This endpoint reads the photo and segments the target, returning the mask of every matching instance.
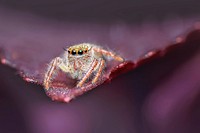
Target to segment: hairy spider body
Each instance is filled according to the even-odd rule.
[[[46,90],[47,89],[48,90],[52,79],[54,74],[60,69],[62,71],[69,74],[72,78],[77,80],[79,81],[77,85],[77,87],[81,87],[90,77],[93,77],[92,82],[93,83],[94,83],[99,79],[102,74],[103,69],[107,66],[106,65],[105,58],[103,57],[109,56],[118,61],[123,61],[123,58],[114,54],[114,53],[103,49],[99,46],[87,43],[81,43],[83,44],[74,45],[64,50],[66,51],[61,57],[57,57],[50,62],[49,66],[45,75],[43,84]]]

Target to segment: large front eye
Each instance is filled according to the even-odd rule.
[[[83,53],[82,49],[81,51],[80,49],[78,52],[79,55],[82,55]]]
[[[76,55],[76,51],[74,50],[72,50],[72,55]]]

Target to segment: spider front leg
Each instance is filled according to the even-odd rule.
[[[87,72],[84,76],[79,82],[77,85],[77,87],[81,87],[89,77],[91,75],[98,63],[97,59],[93,59],[95,60],[91,63],[91,66]]]
[[[67,67],[63,64],[62,59],[59,57],[58,57],[54,59],[49,63],[49,66],[46,73],[45,74],[43,84],[45,89],[47,90],[49,89],[49,85],[54,74],[56,74],[56,72],[57,72],[59,68],[63,71],[66,72],[68,71]]]
[[[105,61],[106,60],[102,59],[100,61],[98,70],[93,80],[92,81],[93,84],[96,83],[97,79],[98,80],[102,73],[103,69],[105,65]]]
[[[123,58],[119,56],[112,52],[105,50],[101,48],[94,48],[92,49],[96,52],[98,52],[104,55],[109,56],[118,61],[122,62],[125,60]]]

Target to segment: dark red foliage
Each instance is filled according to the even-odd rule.
[[[103,83],[111,80],[118,75],[132,70],[145,63],[155,58],[162,57],[172,49],[181,47],[187,39],[188,32],[194,31],[198,26],[198,22],[193,29],[195,23],[195,19],[184,20],[180,23],[176,21],[169,20],[162,24],[147,24],[145,23],[139,27],[129,24],[124,23],[104,24],[98,23],[100,24],[92,23],[88,24],[70,23],[64,24],[57,22],[50,22],[46,20],[41,20],[33,16],[28,15],[20,16],[17,14],[11,17],[9,11],[1,15],[4,20],[10,20],[5,22],[8,27],[2,27],[3,32],[1,34],[1,62],[14,68],[15,68],[25,81],[42,85],[47,65],[51,60],[57,56],[61,55],[63,51],[62,48],[75,44],[85,42],[94,43],[117,52],[124,57],[126,61],[120,64],[112,62],[107,63],[107,68],[104,73],[103,78],[95,84],[91,84],[91,82],[85,83],[81,90],[75,87],[68,89],[70,85],[66,77],[61,80],[57,76],[53,81],[51,88],[46,92],[53,100],[57,100],[67,102],[79,95],[80,95],[94,88]],[[10,34],[10,29],[12,29],[12,34]],[[24,18],[22,22],[20,18]],[[25,22],[29,20],[29,24]]]

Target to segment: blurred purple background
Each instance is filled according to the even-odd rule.
[[[190,34],[191,38],[187,39],[183,46],[172,51],[162,58],[154,60],[136,69],[125,74],[121,75],[114,79],[108,84],[103,84],[92,91],[77,98],[68,104],[65,103],[53,102],[46,96],[42,87],[38,85],[27,83],[17,74],[16,70],[0,64],[0,133],[63,133],[152,133],[196,133],[200,132],[200,99],[200,90],[200,32],[195,32]],[[17,1],[5,0],[0,0],[0,46],[12,57],[12,49],[16,50],[24,55],[28,55],[16,59],[18,63],[17,69],[32,68],[32,73],[36,73],[35,69],[39,68],[45,64],[39,64],[44,60],[48,60],[55,56],[61,51],[60,46],[67,42],[72,43],[82,41],[90,41],[100,43],[106,43],[108,47],[115,48],[128,59],[135,60],[135,52],[139,55],[155,48],[164,48],[172,42],[179,35],[187,33],[193,25],[194,21],[198,20],[200,13],[200,2],[196,0],[181,0],[161,1],[157,0],[151,1],[144,0],[130,1],[116,1],[112,0],[108,1],[92,0],[83,1],[75,0],[68,1],[60,0],[56,1],[38,0]],[[133,34],[139,38],[136,43],[129,43],[134,41],[127,31],[129,31],[130,26],[139,27]],[[105,30],[111,26],[116,36],[112,36],[115,40],[109,41]],[[81,32],[76,33],[77,29],[86,30],[89,26],[93,27],[88,30],[88,34]],[[169,29],[171,34],[163,34],[161,29]],[[68,32],[73,34],[70,36],[65,36],[65,31],[71,26]],[[116,26],[112,27],[117,24],[121,25],[126,27],[121,29]],[[116,33],[121,33],[121,30],[125,30],[126,36]],[[37,57],[39,49],[41,54],[43,58]],[[158,32],[154,32],[155,27],[159,27]],[[41,48],[34,44],[41,44]],[[49,54],[54,49],[55,53]],[[29,50],[33,48],[36,52]],[[147,33],[153,36],[146,36]],[[26,65],[31,64],[28,68]]]

